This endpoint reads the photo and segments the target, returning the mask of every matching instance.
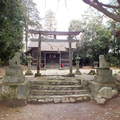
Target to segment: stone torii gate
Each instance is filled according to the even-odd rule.
[[[79,40],[72,39],[71,36],[75,36],[81,34],[79,33],[84,31],[67,32],[63,32],[55,31],[41,31],[33,30],[29,30],[31,34],[38,34],[39,35],[38,44],[38,51],[37,66],[37,74],[36,72],[35,77],[41,76],[40,70],[41,58],[41,41],[50,42],[68,42],[69,44],[69,65],[70,75],[72,75],[72,55],[71,42],[78,42]],[[54,37],[54,39],[45,39],[41,38],[41,35],[53,35]],[[56,39],[56,37],[57,35],[62,36],[68,36],[68,39],[64,40],[65,39],[60,40],[62,39]]]

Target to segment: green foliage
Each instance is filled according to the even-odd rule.
[[[76,54],[80,54],[78,55],[82,57],[81,62],[83,65],[87,65],[91,64],[92,66],[93,61],[98,61],[99,59],[99,55],[104,54],[106,56],[108,53],[110,49],[111,33],[111,31],[107,29],[108,28],[103,25],[102,24],[102,19],[103,19],[101,15],[92,9],[91,8],[82,16],[82,20],[72,20],[70,23],[69,31],[84,30],[85,30],[83,34],[81,36],[79,43],[76,45],[78,46],[76,50],[73,53],[73,59],[75,62],[75,58]]]
[[[22,39],[23,41],[23,24],[19,22],[23,20],[23,16],[21,6],[21,4],[19,0],[2,0],[1,2],[0,0],[0,5],[3,9],[4,10],[0,11],[0,23],[1,21],[0,30],[0,55],[1,61],[3,61],[5,65],[12,56],[13,58],[14,53],[20,50],[23,46]]]
[[[107,61],[109,61],[111,67],[120,67],[120,60],[119,62],[120,57],[118,56],[113,56],[113,54],[109,53],[106,57]]]
[[[23,65],[26,65],[27,63],[26,55],[25,55],[23,51],[19,52],[21,53],[21,58],[20,61],[21,59],[20,63]]]

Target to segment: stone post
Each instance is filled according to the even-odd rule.
[[[38,47],[38,51],[37,64],[37,73],[35,73],[35,77],[40,77],[41,75],[40,71],[41,59],[41,33],[39,31],[39,38]]]
[[[32,71],[31,73],[31,67],[32,57],[29,53],[29,57],[28,55],[27,57],[28,69],[26,73],[24,74],[27,75],[33,75]]]
[[[79,70],[79,65],[80,61],[78,60],[82,59],[78,56],[78,53],[76,59],[75,57],[76,61],[76,70],[75,74],[78,75],[82,75],[82,74]]]
[[[71,42],[71,35],[69,35],[69,67],[70,73],[66,76],[70,77],[74,77],[75,76],[72,72],[72,55]]]

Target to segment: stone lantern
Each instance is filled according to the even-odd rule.
[[[78,60],[82,59],[78,56],[78,53],[76,59],[75,57],[76,61],[76,69],[75,74],[78,75],[82,75],[82,74],[79,70],[79,65],[80,61]]]
[[[33,58],[29,53],[29,57],[28,55],[27,57],[28,69],[26,73],[24,74],[27,75],[33,75],[33,73],[31,71],[31,66],[32,58]]]

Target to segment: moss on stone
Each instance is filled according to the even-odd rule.
[[[72,73],[70,73],[65,76],[69,77],[74,77],[76,76]]]
[[[119,81],[118,83],[117,81],[116,84],[120,85]]]
[[[16,90],[17,85],[16,87],[16,85],[11,85],[10,88],[11,92],[12,90]]]

